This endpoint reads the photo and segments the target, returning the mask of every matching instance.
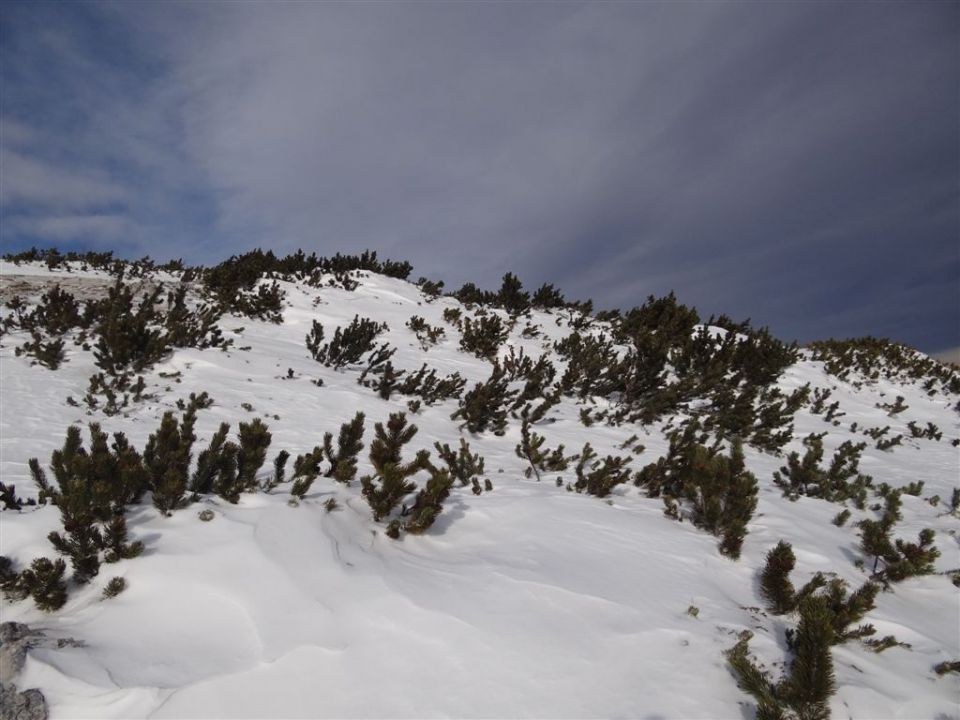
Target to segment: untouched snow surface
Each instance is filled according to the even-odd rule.
[[[3,604],[3,620],[25,621],[55,638],[76,638],[84,646],[33,650],[17,685],[42,689],[54,718],[211,717],[545,717],[752,718],[754,701],[738,689],[723,654],[744,630],[753,630],[752,651],[777,674],[786,655],[784,632],[796,620],[765,614],[756,579],[766,553],[780,538],[792,543],[799,562],[792,578],[799,586],[816,571],[833,572],[856,588],[865,581],[855,522],[877,513],[855,510],[845,528],[830,524],[841,506],[809,498],[789,503],[770,479],[785,459],[746,449],[748,465],[760,481],[759,504],[738,562],[719,555],[716,537],[664,516],[662,502],[624,484],[607,501],[558,489],[553,473],[539,483],[523,476],[524,465],[514,454],[520,423],[513,421],[504,437],[468,436],[472,451],[482,453],[494,490],[478,497],[456,486],[437,523],[423,536],[391,540],[371,517],[356,481],[349,488],[320,477],[299,507],[288,506],[289,482],[271,493],[245,494],[236,506],[212,497],[163,518],[146,502],[127,513],[131,537],[145,542],[144,556],[106,566],[88,586],[72,587],[66,607],[46,615],[29,601]],[[282,326],[227,316],[219,324],[236,345],[229,350],[180,350],[145,376],[158,400],[133,406],[125,415],[105,417],[65,403],[83,396],[94,367],[92,355],[68,343],[68,360],[54,373],[13,354],[19,335],[3,337],[0,476],[23,497],[35,496],[26,463],[33,456],[46,465],[70,424],[99,421],[108,432],[122,430],[139,449],[167,410],[193,392],[208,391],[216,404],[199,412],[194,457],[219,425],[263,417],[274,437],[262,476],[279,450],[304,453],[362,409],[367,419],[360,474],[370,471],[366,456],[375,423],[406,407],[406,397],[386,402],[356,382],[359,370],[332,371],[311,359],[303,340],[315,318],[331,332],[357,314],[390,324],[382,340],[399,348],[393,365],[413,371],[425,362],[443,374],[458,371],[472,384],[489,376],[490,364],[458,350],[459,333],[442,319],[442,310],[460,304],[446,297],[429,304],[411,283],[366,274],[355,292],[282,283],[289,301]],[[958,676],[936,677],[933,665],[960,658],[960,601],[948,576],[934,575],[907,580],[880,594],[866,621],[910,646],[877,653],[855,641],[832,649],[839,689],[831,705],[834,718],[960,718]],[[925,500],[936,493],[946,501],[958,483],[958,417],[942,396],[932,400],[918,387],[880,382],[857,389],[826,374],[820,364],[806,359],[786,371],[781,387],[831,387],[845,414],[838,428],[803,409],[796,416],[794,450],[808,433],[826,431],[826,458],[844,439],[863,440],[848,431],[851,422],[905,432],[908,420],[937,423],[944,441],[909,440],[889,453],[867,448],[860,470],[895,487],[924,480],[921,497],[905,496],[896,535],[911,539],[924,527],[935,528],[939,572],[960,567],[956,520]],[[667,451],[661,427],[581,425],[578,404],[567,397],[536,430],[571,454],[588,441],[604,456],[636,432],[647,450],[632,462],[635,471]],[[58,510],[49,506],[0,513],[2,553],[22,565],[39,556],[55,557],[46,535],[60,525]],[[458,440],[454,400],[409,415],[420,429],[405,453]],[[534,312],[542,337],[523,340],[520,322],[508,342],[537,356],[545,341],[569,333],[563,313]],[[414,314],[446,330],[445,340],[425,353],[404,323]],[[28,274],[34,282],[65,277],[44,268],[2,265],[4,285]],[[892,419],[874,405],[903,394],[910,409]],[[115,574],[126,578],[129,588],[115,599],[102,600],[102,588]],[[336,497],[341,508],[328,514],[322,503]],[[215,511],[210,523],[197,518],[202,508]]]

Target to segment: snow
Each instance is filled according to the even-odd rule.
[[[784,630],[794,622],[763,613],[756,576],[766,553],[780,538],[792,542],[798,563],[792,579],[800,585],[816,571],[833,572],[856,588],[865,581],[855,522],[876,513],[855,510],[844,528],[830,522],[842,507],[807,497],[789,503],[770,479],[785,459],[747,450],[748,465],[761,482],[760,501],[739,561],[718,554],[715,537],[663,516],[663,505],[632,486],[619,486],[609,501],[567,492],[548,473],[540,483],[523,476],[524,465],[514,454],[520,423],[512,421],[505,436],[467,436],[472,451],[482,453],[494,491],[477,496],[456,487],[437,522],[426,534],[391,541],[372,518],[356,481],[348,488],[321,477],[298,507],[289,506],[288,483],[271,493],[247,494],[235,506],[213,497],[163,518],[147,503],[127,514],[131,537],[145,542],[144,556],[105,566],[88,586],[72,588],[67,606],[50,615],[28,602],[2,604],[2,619],[31,623],[55,638],[76,638],[84,646],[33,650],[18,686],[41,688],[55,718],[204,717],[752,717],[753,699],[738,689],[723,654],[745,629],[755,632],[750,649],[770,667],[785,658]],[[356,291],[282,283],[289,304],[281,326],[232,316],[219,321],[232,349],[179,351],[144,376],[157,398],[111,418],[66,404],[67,394],[80,401],[94,368],[92,355],[68,343],[68,360],[54,373],[13,354],[18,335],[4,337],[0,354],[0,476],[23,497],[35,497],[26,464],[32,456],[46,463],[70,424],[99,421],[107,432],[122,430],[139,449],[175,401],[206,390],[216,403],[198,415],[195,457],[220,423],[263,417],[274,437],[263,474],[278,451],[306,452],[359,411],[366,413],[366,444],[376,422],[406,407],[406,397],[384,401],[356,382],[358,370],[334,371],[312,360],[303,341],[315,318],[331,333],[358,314],[390,325],[380,340],[397,347],[394,366],[415,371],[424,361],[441,373],[460,372],[471,384],[489,378],[490,364],[458,350],[459,332],[441,319],[444,308],[460,305],[447,297],[427,304],[415,285],[367,274]],[[944,397],[928,398],[920,387],[881,382],[858,389],[825,374],[821,363],[802,359],[780,379],[785,392],[800,386],[831,387],[845,414],[837,428],[803,408],[797,415],[793,451],[808,433],[830,431],[824,440],[827,458],[844,440],[862,441],[848,426],[885,426],[906,437],[891,453],[867,447],[860,470],[895,487],[924,480],[922,497],[905,496],[896,535],[913,539],[925,526],[935,528],[939,572],[960,568],[959,521],[924,500],[938,493],[945,504],[958,483],[958,416]],[[913,646],[877,653],[854,641],[833,648],[839,690],[831,701],[834,717],[882,718],[960,717],[960,680],[933,674],[934,664],[960,658],[960,599],[948,576],[909,579],[880,594],[865,621]],[[626,454],[617,446],[635,433],[647,450],[633,461],[634,470],[664,454],[668,445],[660,427],[581,425],[578,404],[566,397],[536,432],[576,453],[588,440],[599,453]],[[0,513],[1,553],[23,564],[38,556],[55,556],[45,535],[60,525],[56,507]],[[457,443],[453,400],[409,416],[420,429],[404,456],[439,442]],[[569,330],[558,313],[532,312],[542,336],[524,340],[519,322],[508,341],[535,357]],[[405,323],[414,314],[446,329],[445,337],[425,354]],[[56,276],[41,265],[0,263],[3,283]],[[907,439],[908,421],[935,422],[945,434],[941,442]],[[903,394],[909,410],[891,419],[875,405]],[[128,590],[103,601],[102,588],[115,574],[127,578]],[[91,269],[68,274],[96,282],[110,279]],[[322,504],[332,496],[341,507],[328,513]],[[200,521],[202,509],[214,510],[213,521]],[[370,471],[363,452],[359,473]]]

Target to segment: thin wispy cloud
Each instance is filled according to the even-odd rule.
[[[516,271],[527,284],[553,282],[575,297],[592,297],[602,306],[628,306],[671,289],[704,311],[751,317],[785,338],[867,334],[890,335],[928,349],[956,345],[960,337],[960,150],[956,130],[960,117],[960,11],[955,3],[859,3],[855,4],[289,3],[10,5],[4,7],[2,146],[14,163],[2,169],[2,239],[6,246],[71,239],[121,237],[131,253],[209,262],[258,245],[285,252],[299,247],[324,253],[372,248],[413,261],[419,274],[494,286],[504,271]]]

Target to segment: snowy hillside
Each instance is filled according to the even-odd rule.
[[[462,303],[401,279],[363,270],[256,278],[252,286],[282,290],[280,323],[228,311],[188,341],[131,372],[129,386],[113,386],[95,341],[108,333],[101,319],[67,322],[58,334],[21,320],[57,284],[82,301],[105,297],[115,280],[105,268],[4,261],[0,266],[6,326],[0,342],[0,481],[15,488],[0,516],[0,550],[11,562],[1,617],[41,631],[18,675],[2,680],[42,691],[52,718],[217,717],[550,717],[753,718],[759,699],[739,688],[728,653],[750,631],[748,652],[778,680],[797,652],[786,640],[801,620],[798,608],[774,615],[759,582],[768,552],[782,540],[791,545],[797,564],[789,578],[798,590],[818,573],[843,580],[851,593],[875,577],[876,599],[850,630],[868,622],[876,632],[830,646],[836,690],[827,701],[834,718],[960,718],[960,676],[942,664],[960,661],[960,518],[950,505],[960,484],[960,397],[945,379],[831,371],[806,348],[749,403],[797,403],[789,443],[761,451],[757,419],[742,450],[758,491],[739,555],[719,551],[729,524],[709,532],[692,495],[665,498],[640,471],[665,456],[684,423],[722,395],[688,400],[653,418],[620,413],[628,391],[587,393],[591,371],[562,387],[573,353],[568,336],[614,338],[618,319],[591,320],[575,306],[509,309]],[[47,535],[67,532],[57,503],[29,504],[40,496],[27,462],[35,457],[56,491],[51,454],[64,446],[67,427],[77,424],[85,448],[91,449],[90,422],[123,435],[140,455],[168,411],[178,420],[202,392],[213,402],[196,410],[190,475],[222,422],[236,443],[239,424],[261,419],[271,435],[264,463],[236,499],[223,492],[190,493],[166,517],[153,503],[154,486],[124,508],[129,542],[142,542],[142,554],[107,563],[107,551],[87,583],[66,560],[67,601],[56,611],[42,611],[30,597],[16,601],[16,576],[36,558],[61,558]],[[442,482],[438,442],[483,457],[484,471],[431,506],[413,490],[377,522],[363,487],[384,489],[386,473],[369,460],[376,425],[401,412],[418,431],[401,450],[404,464],[424,449]],[[844,443],[866,443],[841,495],[828,499],[804,486],[773,483],[792,451],[802,460],[821,432],[824,472]],[[327,476],[328,454],[300,500],[292,496],[297,461],[360,413],[364,414],[363,448],[349,483]],[[507,413],[505,428],[471,432],[460,409],[467,394],[499,367],[521,368],[506,375],[508,391],[540,390]],[[920,531],[933,530],[932,567],[895,563],[911,549],[876,560],[863,550],[861,520],[881,521],[890,512],[889,535],[921,551]],[[423,364],[461,389],[439,400],[383,389],[383,365],[361,374],[386,342],[390,367],[411,377]],[[325,364],[315,359],[355,317],[385,324],[359,362]],[[471,324],[499,317],[507,338],[483,358],[460,345]],[[126,278],[137,301],[162,284],[162,295],[182,285],[179,268]],[[569,460],[536,468],[516,452],[527,429]],[[706,421],[701,442],[726,459],[734,437]],[[184,301],[191,312],[213,302],[196,277],[186,276]],[[747,328],[713,326],[697,340],[705,348]],[[37,361],[55,336],[65,340],[57,370]],[[538,387],[529,367],[543,356],[557,372]],[[434,476],[424,463],[408,477],[421,491]],[[283,449],[291,456],[274,488],[274,460]],[[670,382],[683,372],[668,362],[656,382]],[[115,598],[103,595],[115,576],[127,584]],[[577,470],[587,442],[598,456]],[[632,350],[618,339],[614,356],[627,357]],[[550,396],[534,423],[522,421]],[[619,456],[623,472],[603,475]],[[419,534],[409,520],[420,517],[428,527]],[[888,635],[898,644],[876,647]]]

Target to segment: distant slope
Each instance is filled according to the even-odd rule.
[[[886,494],[907,487],[891,537],[912,542],[929,527],[939,554],[930,573],[887,583],[862,621],[902,644],[880,652],[855,639],[831,647],[837,689],[827,702],[834,718],[958,717],[959,675],[936,675],[934,665],[960,659],[960,520],[949,504],[960,486],[960,399],[945,368],[915,379],[878,359],[876,379],[853,369],[841,379],[807,348],[770,380],[744,381],[721,414],[729,377],[644,423],[637,416],[665,401],[657,386],[693,393],[678,345],[671,345],[649,391],[635,390],[662,350],[639,345],[658,331],[637,330],[624,342],[628,318],[592,319],[575,306],[509,310],[430,295],[405,280],[361,269],[256,278],[242,291],[250,297],[275,283],[282,300],[277,323],[226,311],[214,321],[223,337],[214,347],[174,347],[130,374],[130,385],[91,389],[91,378],[105,371],[97,356],[98,324],[64,330],[64,360],[52,371],[21,347],[38,339],[20,321],[55,284],[83,299],[103,298],[116,279],[105,268],[0,262],[7,325],[0,343],[0,479],[25,501],[38,498],[27,461],[37,457],[45,469],[73,423],[89,449],[88,422],[124,435],[141,452],[168,410],[180,418],[191,397],[207,392],[213,405],[197,410],[191,472],[222,421],[235,439],[239,424],[261,417],[273,436],[256,484],[269,485],[278,451],[291,453],[284,481],[270,491],[244,491],[235,504],[211,492],[165,517],[150,503],[150,492],[124,509],[130,538],[144,543],[142,556],[105,563],[86,585],[69,580],[67,604],[49,614],[30,601],[3,600],[3,620],[25,622],[56,638],[75,638],[81,645],[35,648],[16,684],[42,689],[54,717],[750,717],[757,700],[739,689],[724,653],[751,631],[750,651],[777,676],[791,656],[784,633],[798,624],[798,614],[772,615],[757,581],[768,551],[781,540],[791,543],[797,560],[791,579],[798,588],[819,572],[845,581],[851,591],[867,583],[874,560],[862,551],[858,521],[882,518]],[[809,385],[809,397],[777,428],[790,432],[782,451],[758,449],[759,414],[743,426],[745,466],[757,479],[757,499],[738,560],[720,554],[718,537],[693,523],[698,498],[679,496],[668,502],[635,483],[642,468],[668,455],[671,433],[695,416],[705,425],[705,445],[729,453],[736,399],[744,396],[754,414]],[[369,456],[375,426],[399,411],[419,429],[401,453],[405,462],[424,449],[438,467],[437,441],[457,448],[461,437],[485,460],[480,495],[455,481],[435,522],[422,534],[385,535],[401,508],[375,523],[359,478],[375,474]],[[464,418],[451,419],[471,391],[498,367],[520,367],[519,352],[533,363],[545,356],[555,371],[529,406],[557,397],[531,429],[569,458],[589,444],[599,456],[629,459],[627,479],[603,498],[577,491],[576,461],[537,480],[516,449],[522,441],[522,406],[507,413],[504,433],[467,431]],[[463,378],[461,395],[434,402],[358,384],[368,359],[335,369],[313,359],[305,341],[317,321],[327,344],[356,317],[387,324],[372,346],[396,349],[388,362],[408,378],[424,364],[441,378]],[[871,477],[864,503],[801,494],[792,501],[772,480],[793,451],[802,460],[810,434],[822,434],[824,470],[844,442],[864,443],[858,472]],[[347,485],[320,474],[300,502],[290,502],[294,461],[359,413],[366,419],[356,478]],[[38,557],[58,557],[46,535],[62,529],[59,508],[47,503],[2,511],[2,553],[18,572]],[[165,292],[183,282],[191,311],[214,303],[202,279],[173,269],[130,278],[137,303],[161,282]],[[499,317],[507,336],[489,359],[461,348],[465,322]],[[569,337],[606,337],[614,354],[574,380]],[[703,332],[701,351],[758,335],[724,322]],[[620,358],[630,381],[605,396],[582,393]],[[434,342],[407,326],[415,315],[441,333]],[[525,365],[505,387],[523,393],[534,373]],[[129,587],[114,599],[102,599],[103,588],[118,575]],[[57,339],[46,317],[34,320],[42,346]],[[410,477],[422,490],[431,474],[423,468]],[[216,335],[208,326],[193,339],[201,346]],[[683,523],[664,514],[675,501]],[[841,527],[832,521],[845,508],[851,515]],[[21,311],[8,307],[14,293],[24,301]],[[758,358],[743,368],[775,367]],[[363,380],[383,382],[382,367]],[[674,310],[655,322],[676,321]]]

